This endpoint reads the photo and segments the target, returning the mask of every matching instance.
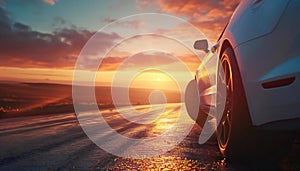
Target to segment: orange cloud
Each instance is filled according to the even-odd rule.
[[[56,5],[54,4],[58,1],[56,0],[43,0],[44,2],[51,5]]]
[[[211,41],[216,41],[219,35],[226,24],[229,20],[234,10],[240,1],[241,0],[213,0],[215,1],[207,0],[190,0],[186,1],[178,0],[158,0],[158,4],[162,11],[168,13],[174,14],[180,17],[186,17],[189,21],[200,29]]]
[[[152,8],[157,8],[157,2],[154,0],[136,0],[135,2],[137,11],[138,10],[142,10],[140,11],[146,10]]]

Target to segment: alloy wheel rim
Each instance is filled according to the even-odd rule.
[[[229,139],[230,139],[232,124],[232,107],[233,87],[232,72],[230,62],[228,56],[224,55],[221,60],[220,63],[222,67],[220,68],[224,71],[222,72],[218,72],[218,78],[221,82],[223,86],[226,86],[226,95],[225,106],[221,120],[217,128],[217,131],[218,143],[221,150],[225,150],[228,144]]]

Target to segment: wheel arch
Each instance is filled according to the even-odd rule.
[[[249,107],[250,107],[249,105],[249,101],[247,97],[247,95],[244,84],[244,78],[243,80],[242,75],[240,67],[239,60],[237,58],[236,53],[234,49],[234,46],[232,45],[230,40],[226,39],[225,38],[222,42],[219,53],[218,58],[219,56],[219,60],[222,56],[222,55],[227,48],[231,48],[232,52],[233,52],[233,56],[232,58],[237,65],[237,70],[239,77],[241,81],[243,92],[244,93],[247,106],[247,109],[249,113],[250,124],[253,126],[252,116],[251,115]]]
[[[227,39],[225,39],[222,44],[221,47],[221,49],[219,55],[219,59],[223,53],[224,52],[226,48],[230,48],[233,49],[233,48],[229,40]]]

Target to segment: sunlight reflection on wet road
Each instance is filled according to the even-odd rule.
[[[235,163],[229,163],[226,159],[222,157],[218,151],[217,146],[213,138],[204,145],[198,145],[198,139],[201,128],[195,125],[189,135],[178,145],[170,151],[160,156],[144,159],[126,159],[117,157],[106,152],[101,149],[88,139],[78,123],[74,114],[61,114],[57,115],[51,115],[6,119],[0,120],[0,170],[84,170],[126,170],[130,169],[143,170],[242,170],[253,170],[246,166]],[[176,105],[168,105],[165,113],[168,117],[162,117],[154,123],[147,126],[131,123],[118,116],[116,111],[112,109],[103,110],[103,114],[108,122],[114,130],[126,136],[138,138],[154,137],[160,135],[174,123],[177,117],[175,112],[169,111],[176,111]],[[299,155],[294,155],[298,152],[293,152],[290,156],[277,164],[281,170],[295,170],[299,169]],[[148,106],[138,106],[139,110],[147,110]],[[273,166],[263,166],[268,170],[274,170]],[[299,149],[299,145],[296,145],[294,149]]]

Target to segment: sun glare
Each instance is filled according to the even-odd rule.
[[[174,80],[167,75],[161,72],[150,71],[146,71],[138,75],[133,81],[130,86],[133,87],[145,88],[158,89],[169,89],[178,90],[178,88],[176,82],[174,82]]]

